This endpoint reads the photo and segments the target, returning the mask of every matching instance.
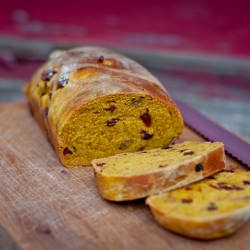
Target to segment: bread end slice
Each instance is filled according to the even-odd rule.
[[[236,170],[231,172],[224,171],[204,180],[180,189],[153,196],[147,198],[146,203],[149,206],[156,221],[165,228],[176,233],[189,237],[198,239],[209,240],[224,237],[233,233],[241,227],[250,217],[250,173],[240,170]]]

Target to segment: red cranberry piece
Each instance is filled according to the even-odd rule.
[[[65,77],[60,77],[57,82],[57,87],[58,89],[63,88],[65,84],[68,84],[68,81],[69,79]]]
[[[116,118],[112,118],[112,119],[106,121],[106,125],[110,127],[115,125],[117,121],[118,120],[120,120]]]
[[[100,56],[98,59],[99,64],[100,63],[103,63],[104,61],[104,56]]]
[[[68,155],[71,154],[69,155],[73,154],[71,150],[66,147],[65,149],[64,147],[63,154],[64,156]]]
[[[244,180],[243,183],[245,185],[250,185],[250,181],[246,180]]]
[[[152,138],[153,136],[153,134],[149,134],[147,131],[143,130],[140,132],[143,134],[142,139],[144,140],[148,140]]]
[[[101,162],[95,164],[97,165],[95,166],[102,167],[107,163]]]
[[[117,107],[114,105],[110,105],[110,107],[104,109],[107,111],[110,111],[111,113],[114,112],[114,111]]]
[[[56,72],[57,71],[51,70],[45,70],[41,75],[41,80],[45,81],[49,81],[53,76]]]
[[[184,203],[188,204],[193,202],[194,201],[190,198],[186,198],[185,200],[185,198],[181,200],[183,204]]]
[[[236,185],[230,185],[226,183],[222,182],[218,183],[217,185],[209,184],[210,187],[220,190],[225,190],[229,191],[233,190],[240,191],[244,189],[245,188],[240,187]]]
[[[189,152],[184,152],[183,155],[193,155],[195,153],[191,151],[187,151]]]
[[[147,110],[144,114],[140,116],[140,118],[144,123],[146,127],[150,127],[151,125],[151,117],[149,113],[148,108]]]
[[[212,203],[211,202],[207,208],[207,210],[212,211],[216,210],[219,208],[215,205],[217,204]]]
[[[207,179],[212,180],[216,179],[215,178],[214,176],[210,176],[208,177],[207,178]]]

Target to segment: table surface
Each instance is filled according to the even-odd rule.
[[[1,135],[0,148],[0,174],[1,178],[0,187],[0,226],[4,228],[15,244],[24,250],[57,249],[131,249],[201,250],[233,250],[237,249],[248,250],[250,242],[250,224],[248,223],[235,234],[223,239],[207,242],[185,238],[169,232],[158,225],[154,220],[149,210],[144,204],[144,199],[133,202],[116,203],[104,201],[98,194],[95,185],[93,173],[91,167],[67,169],[60,164],[51,146],[42,132],[31,116],[25,104],[12,104],[8,105],[0,105],[0,131]],[[201,137],[186,127],[179,141],[191,140],[204,141]],[[239,164],[227,156],[228,164],[240,165]]]

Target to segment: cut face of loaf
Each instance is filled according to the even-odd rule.
[[[26,88],[26,93],[32,113],[41,126],[45,129],[62,163],[66,166],[88,165],[94,158],[100,158],[124,152],[132,152],[141,150],[167,146],[180,134],[183,128],[183,120],[177,107],[159,81],[145,69],[134,61],[107,49],[95,47],[85,47],[53,53],[50,58],[36,73]]]
[[[250,215],[250,172],[242,169],[238,169],[230,171],[224,171],[208,178],[198,183],[187,186],[183,188],[157,195],[147,198],[146,202],[150,207],[155,219],[165,228],[185,236],[202,239],[212,239],[222,237],[231,234],[244,224],[248,219]]]
[[[200,143],[198,142],[186,142],[171,146],[166,149],[155,149],[132,153],[126,153],[101,159],[93,160],[92,164],[94,168],[98,190],[103,198],[113,201],[119,201],[132,200],[145,197],[157,193],[177,188],[202,179],[225,168],[225,162],[224,147],[222,143],[218,142],[211,143],[207,142]]]

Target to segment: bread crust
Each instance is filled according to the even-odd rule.
[[[141,175],[131,176],[115,176],[105,175],[96,164],[96,160],[92,161],[98,190],[102,197],[105,199],[113,201],[124,201],[137,199],[149,196],[150,195],[175,189],[189,184],[202,179],[224,169],[225,167],[225,156],[223,143],[221,146],[206,154],[196,157],[196,158],[170,168],[166,167],[157,169],[149,173]],[[197,163],[202,163],[204,167],[203,171],[195,172],[195,166]]]
[[[134,61],[111,50],[99,47],[82,47],[65,51],[56,51],[52,53],[48,61],[41,66],[34,75],[25,88],[25,93],[32,113],[43,130],[45,130],[61,161],[63,157],[60,147],[60,133],[68,117],[74,112],[87,105],[90,101],[104,96],[136,93],[143,95],[148,95],[158,100],[166,105],[171,106],[180,123],[180,127],[184,128],[180,112],[172,99],[159,81],[143,67]],[[44,91],[47,92],[38,94],[36,85],[41,84],[41,76],[44,72],[51,73],[51,78],[45,83]],[[66,79],[68,85],[63,89],[58,89],[58,83],[59,79]],[[88,78],[89,74],[93,77]]]
[[[156,221],[165,228],[179,234],[189,237],[197,239],[208,240],[224,237],[230,235],[243,226],[246,221],[250,218],[250,206],[248,206],[238,209],[234,212],[230,212],[208,218],[204,217],[204,218],[197,219],[190,217],[183,217],[185,216],[175,217],[171,216],[157,208],[150,202],[150,197],[146,201],[149,206]]]

